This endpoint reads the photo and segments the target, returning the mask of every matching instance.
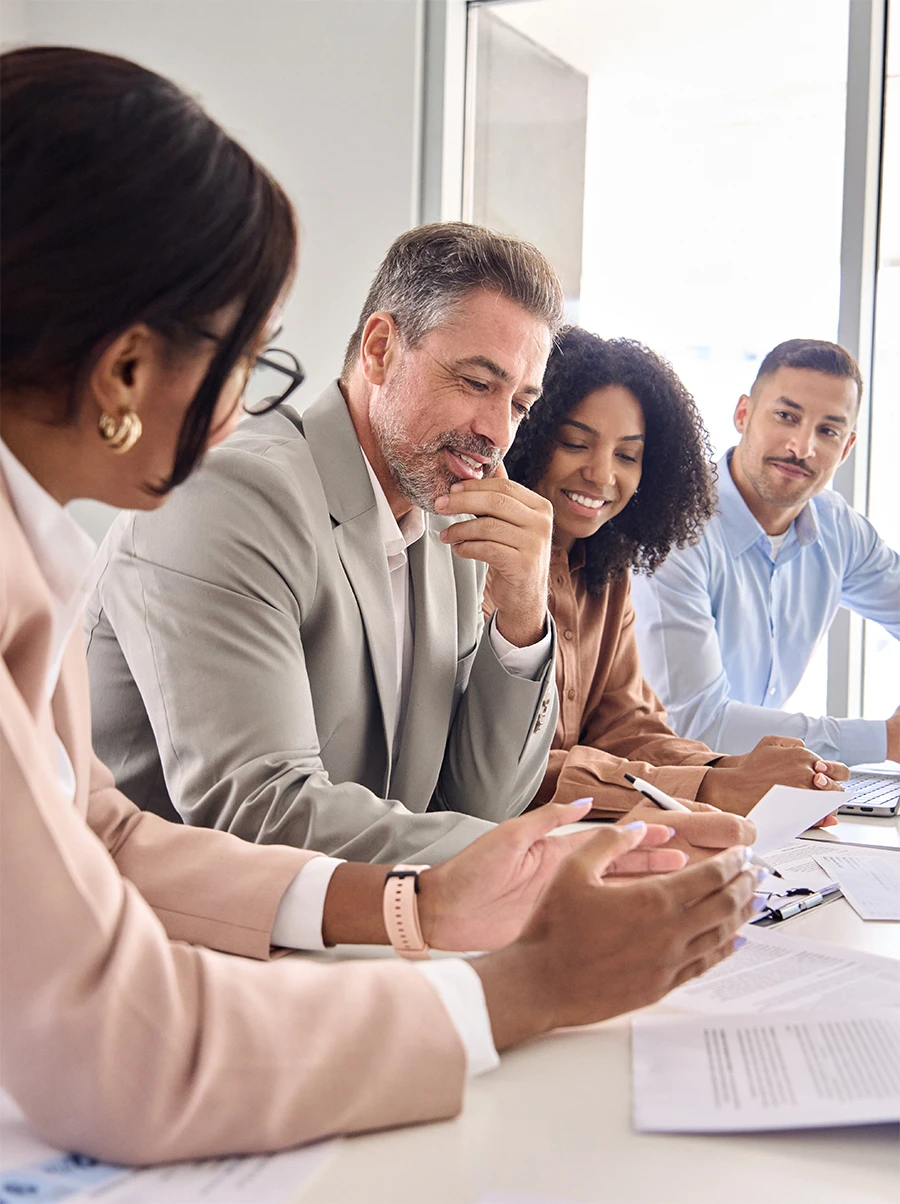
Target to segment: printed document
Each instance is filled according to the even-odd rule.
[[[760,885],[763,892],[782,893],[786,886],[801,886],[816,890],[823,886],[827,886],[832,880],[828,873],[819,865],[815,856],[816,851],[808,841],[798,839],[790,841],[781,848],[767,854],[766,860],[781,872],[784,882],[770,876]]]
[[[680,1017],[640,1014],[632,1019],[633,1117],[638,1132],[725,1132],[835,1126],[900,1121],[900,1015],[872,1013],[850,1015],[832,1012],[810,1015],[802,1012],[768,1016]]]
[[[0,1204],[20,1204],[24,1200],[64,1202],[74,1204],[98,1201],[108,1204],[284,1204],[294,1198],[302,1185],[316,1173],[339,1143],[335,1140],[271,1155],[196,1160],[155,1167],[134,1169],[103,1163],[82,1155],[59,1152],[36,1137],[27,1126],[19,1109],[5,1092],[0,1092]]]
[[[900,960],[854,950],[826,942],[782,935],[773,929],[757,929],[745,926],[741,933],[748,938],[748,944],[698,978],[682,986],[666,997],[665,1004],[682,1010],[709,1013],[758,1013],[797,1010],[848,1009],[864,1005],[869,1009],[900,1008]]]
[[[820,868],[841,885],[843,895],[864,921],[900,921],[900,858],[895,851],[879,852],[860,850],[821,853],[813,849],[814,857]]]

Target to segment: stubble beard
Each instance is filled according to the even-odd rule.
[[[370,416],[371,428],[388,469],[400,493],[411,503],[428,512],[435,512],[435,499],[448,493],[451,485],[461,480],[442,459],[442,452],[448,448],[455,452],[490,457],[490,463],[484,466],[484,477],[490,476],[502,459],[501,454],[488,440],[472,433],[450,429],[442,432],[424,444],[416,445],[411,439],[402,418],[400,401],[404,382],[400,381],[382,398],[383,404]]]

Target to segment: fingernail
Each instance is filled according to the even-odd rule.
[[[768,871],[761,867],[755,867],[755,874],[757,883],[761,883],[768,875]]]
[[[670,839],[676,835],[676,830],[670,827],[667,827],[668,834]]]
[[[820,760],[817,760],[814,765],[814,769],[819,772],[823,772],[824,773],[827,769],[827,764]]]
[[[821,773],[816,775],[815,780],[814,778],[816,786],[825,787],[827,784],[827,778]]]
[[[752,899],[751,906],[752,910],[756,913],[762,912],[764,910],[768,907],[767,901],[763,898],[757,896]]]
[[[586,804],[593,804],[593,797],[585,797],[579,799],[573,800],[571,804],[573,806],[580,806]]]
[[[744,860],[745,866],[749,866],[752,862],[754,851],[752,847],[744,847]]]
[[[734,950],[738,950],[748,944],[748,938],[743,936],[738,936],[734,938],[733,945]]]
[[[436,510],[440,511],[445,510],[449,502],[449,499],[445,494],[435,499],[434,505]]]
[[[642,829],[646,826],[644,822],[640,821],[635,821],[621,826],[626,830],[633,830]]]
[[[451,493],[455,493],[463,491],[464,487],[463,483],[458,482],[451,485],[450,490]]]

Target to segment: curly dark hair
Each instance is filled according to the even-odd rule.
[[[715,473],[708,436],[694,399],[667,361],[639,342],[627,339],[603,339],[575,325],[562,329],[547,364],[541,399],[534,404],[528,421],[523,423],[504,462],[510,477],[533,489],[545,472],[555,447],[557,430],[573,408],[592,391],[617,384],[633,393],[643,410],[646,430],[640,486],[627,506],[585,542],[585,571],[589,592],[597,595],[610,580],[622,577],[630,568],[651,575],[674,547],[697,542],[715,509]]]

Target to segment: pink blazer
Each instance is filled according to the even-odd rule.
[[[70,640],[54,697],[42,698],[51,623],[48,590],[0,481],[0,1080],[45,1140],[106,1159],[138,1163],[238,1152],[267,1151],[331,1135],[448,1117],[461,1108],[466,1056],[434,989],[413,967],[390,959],[325,965],[297,958],[260,963],[270,955],[270,932],[282,893],[311,853],[286,847],[253,845],[223,832],[172,825],[131,805],[91,750],[88,685],[80,630]],[[54,773],[54,730],[71,758],[78,787],[74,806],[62,796]]]

